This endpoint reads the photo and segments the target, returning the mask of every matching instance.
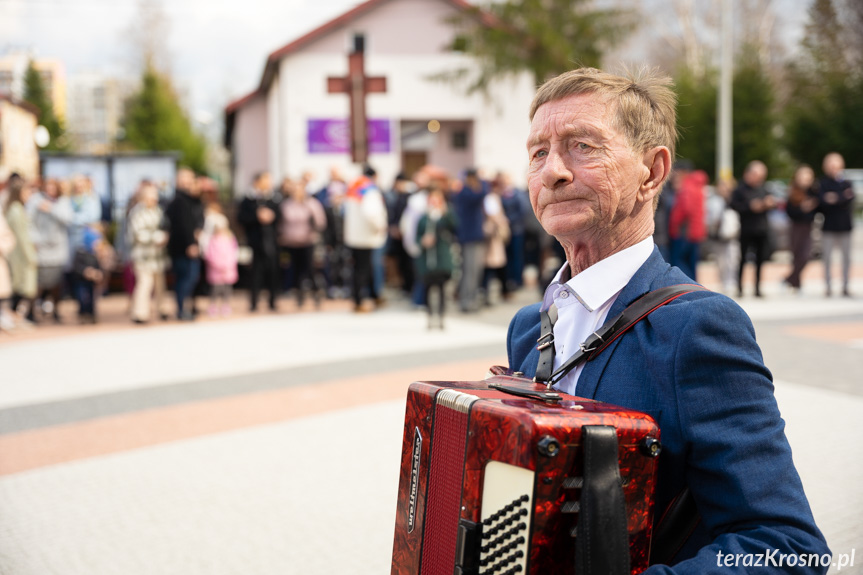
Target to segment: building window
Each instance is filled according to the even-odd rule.
[[[8,95],[12,93],[12,88],[14,77],[12,72],[6,71],[0,71],[0,94]]]
[[[105,91],[103,87],[96,87],[93,91],[93,107],[97,109],[105,109]]]
[[[468,145],[468,135],[466,130],[455,130],[452,134],[451,142],[451,146],[453,149],[462,150],[467,149]]]

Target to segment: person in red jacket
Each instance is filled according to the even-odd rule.
[[[669,223],[669,235],[671,239],[671,265],[678,267],[682,272],[696,281],[696,267],[699,259],[700,245],[705,239],[707,234],[705,218],[705,198],[704,187],[708,180],[706,173],[700,169],[686,175],[681,183],[670,214]]]

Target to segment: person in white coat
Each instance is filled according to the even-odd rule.
[[[131,316],[134,323],[141,324],[149,322],[151,318],[151,301],[155,302],[155,307],[162,321],[168,318],[167,313],[164,308],[165,278],[164,274],[167,262],[166,247],[169,235],[162,229],[163,213],[158,204],[159,197],[157,187],[152,184],[146,184],[139,190],[139,201],[129,214],[128,229],[128,242],[132,248],[130,253],[136,281],[132,299],[133,303]]]
[[[368,295],[379,306],[382,300],[375,285],[372,268],[372,252],[383,246],[387,238],[387,211],[383,195],[374,180],[376,173],[371,167],[366,167],[363,176],[354,181],[348,189],[344,203],[344,243],[351,251],[354,269],[353,278],[353,296],[356,312],[370,311],[364,304],[364,295]]]

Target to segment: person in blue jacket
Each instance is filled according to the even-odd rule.
[[[664,565],[652,565],[645,573],[823,573],[828,569],[830,550],[815,523],[793,460],[773,391],[772,375],[764,364],[750,319],[734,301],[716,292],[691,292],[654,311],[593,359],[571,372],[554,386],[567,393],[650,413],[660,426],[662,441],[656,501],[656,519],[686,487],[691,492],[700,520],[691,535]],[[643,294],[661,287],[694,282],[664,261],[652,241],[653,212],[674,157],[676,137],[676,100],[669,80],[644,70],[626,78],[584,67],[549,80],[538,91],[530,110],[528,186],[531,204],[542,226],[562,244],[567,259],[546,291],[542,302],[519,310],[509,326],[507,347],[510,368],[534,377],[539,359],[540,310],[555,305],[553,369],[565,362],[591,333]]]
[[[452,203],[458,223],[457,238],[461,248],[462,271],[458,291],[461,312],[473,312],[478,310],[478,296],[485,265],[485,237],[483,231],[484,213],[484,200],[489,190],[488,183],[480,179],[476,170],[470,169],[466,173],[461,190],[452,196]]]

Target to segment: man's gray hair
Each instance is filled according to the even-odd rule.
[[[581,68],[564,73],[545,82],[539,89],[531,105],[530,114],[531,122],[539,107],[546,103],[559,100],[576,94],[596,94],[615,105],[614,126],[623,133],[634,150],[641,153],[658,146],[669,148],[672,162],[674,158],[677,138],[676,113],[677,98],[670,78],[660,74],[659,70],[643,67],[635,71],[627,71],[621,76],[612,74],[593,68]]]

